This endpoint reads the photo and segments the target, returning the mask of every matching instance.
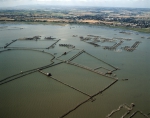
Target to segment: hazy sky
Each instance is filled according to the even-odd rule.
[[[113,7],[131,7],[146,8],[150,8],[150,0],[0,0],[0,7],[9,6],[27,5],[34,5],[32,4],[37,5],[35,4],[42,5],[44,4],[49,5],[65,5],[82,6],[96,6]]]

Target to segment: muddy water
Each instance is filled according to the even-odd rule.
[[[56,38],[56,40],[61,39],[53,49],[39,49],[39,50],[51,53],[58,57],[64,53],[71,50],[65,47],[60,47],[59,44],[71,44],[79,49],[83,49],[89,53],[120,69],[120,70],[114,72],[119,80],[118,82],[108,89],[102,94],[97,96],[95,102],[88,102],[67,116],[67,118],[98,118],[96,117],[105,118],[113,109],[117,109],[121,104],[125,103],[129,104],[134,102],[135,106],[132,112],[136,111],[137,109],[142,111],[146,114],[150,112],[150,95],[149,88],[150,81],[149,76],[150,64],[149,60],[150,56],[149,52],[150,48],[150,40],[147,39],[150,35],[143,33],[139,33],[132,31],[125,31],[132,33],[130,35],[119,33],[122,29],[116,29],[98,26],[78,25],[68,25],[64,26],[54,25],[32,25],[20,24],[16,25],[10,24],[1,25],[1,26],[16,27],[24,28],[19,30],[8,30],[8,28],[3,28],[0,32],[0,47],[3,47],[8,43],[15,39],[27,37],[32,37],[38,35],[42,36],[42,40],[46,37],[51,36]],[[87,96],[68,87],[59,83],[52,79],[38,72],[20,78],[0,86],[0,105],[0,116],[5,118],[16,117],[45,117],[57,118],[87,98]],[[86,93],[91,95],[101,90],[112,82],[113,80],[74,66],[66,64],[61,64],[44,70],[42,71],[52,73],[53,77],[74,87]],[[47,65],[51,63],[52,56],[45,53],[28,50],[13,50],[0,53],[0,80],[5,78],[14,74],[20,73],[20,71],[24,71]],[[135,51],[129,52],[123,50],[119,52],[115,51],[105,50],[101,47],[106,45],[110,46],[115,43],[103,43],[99,42],[100,47],[96,47],[80,40],[80,36],[85,37],[90,34],[107,38],[112,38],[116,37],[121,38],[129,38],[133,40],[129,41],[125,41],[118,49],[126,45],[131,46],[133,45],[135,41],[142,41]],[[107,65],[95,59],[84,53],[72,61],[93,68],[101,66],[111,69],[113,69]],[[17,41],[9,46],[8,48],[15,47],[40,48],[45,48],[53,44],[53,41]],[[67,56],[62,56],[60,59],[67,60],[75,54],[76,54],[81,50],[76,50],[69,52]],[[126,110],[124,109],[113,116],[114,117],[123,115]],[[128,79],[128,81],[122,81],[122,79]],[[142,117],[139,113],[136,117]],[[72,35],[79,35],[76,37],[72,37]],[[60,61],[54,60],[56,63]],[[0,51],[5,50],[1,48]]]

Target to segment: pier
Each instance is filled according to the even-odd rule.
[[[8,48],[15,49],[19,49],[17,50],[21,49],[19,50],[27,49],[31,50],[42,49],[47,49],[45,48],[40,47],[38,48],[24,47],[10,47]]]
[[[112,46],[104,46],[104,49],[113,50],[115,49],[123,43],[123,41],[118,42],[120,43],[116,43]]]
[[[131,47],[127,46],[126,45],[123,49],[129,52],[133,52],[138,46],[141,42],[140,41],[136,41]]]
[[[70,48],[75,48],[75,46],[70,44],[59,44],[59,46]]]
[[[85,51],[83,50],[81,51],[68,60],[69,63],[71,61],[80,55]]]
[[[95,70],[102,69],[100,68],[107,70],[108,71],[112,71],[104,67],[98,67],[93,70]]]
[[[12,81],[20,78],[26,76],[35,72],[37,71],[35,70],[31,71],[28,71],[24,73],[25,72],[17,74],[9,77],[2,80],[0,80],[0,85],[2,85]],[[14,78],[13,79],[13,77],[14,77]]]
[[[112,83],[107,86],[102,90],[99,91],[93,95],[92,94],[92,98],[97,96],[97,95],[101,94],[108,89],[118,81],[118,79],[116,79],[116,80],[112,82]]]
[[[87,42],[90,44],[96,46],[94,47],[98,47],[101,46],[93,42]]]
[[[63,118],[69,114],[74,111],[78,108],[84,104],[88,102],[95,97],[100,94],[101,94],[109,88],[119,80],[116,80],[113,82],[105,88],[102,90],[93,95],[80,103],[70,110],[58,118]]]
[[[68,54],[69,53],[75,49],[71,49],[73,50],[69,50],[68,52],[64,52],[63,54],[58,57],[57,58],[57,59],[63,56]]]
[[[47,49],[51,48],[55,45],[57,45],[55,44],[61,40],[60,38],[59,40],[58,40],[50,46],[45,49]]]
[[[53,38],[50,36],[51,37],[46,37],[43,39],[52,40],[56,39],[57,38]]]
[[[20,38],[17,40],[35,40],[36,41],[42,37],[40,36],[33,36],[35,37],[32,37],[28,38],[30,37],[26,38]]]
[[[80,103],[76,106],[61,116],[58,118],[63,118],[69,114],[74,111],[81,106],[90,100],[92,98],[87,98],[87,99]]]
[[[9,43],[4,46],[4,48],[6,48],[13,43],[17,41],[17,39],[15,40],[11,40],[13,41]]]
[[[106,74],[99,71],[97,71],[93,69],[79,64],[72,62],[68,62],[68,64],[76,66],[87,70],[95,73],[109,78],[116,80],[119,80],[117,78],[107,75]]]

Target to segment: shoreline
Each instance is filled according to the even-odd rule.
[[[8,23],[15,24],[29,24],[33,25],[31,24],[36,25],[36,24],[51,25],[57,25],[64,26],[69,24],[72,25],[72,24],[77,25],[84,25],[99,26],[103,26],[113,28],[118,28],[124,30],[129,30],[145,33],[150,33],[150,28],[136,28],[128,27],[118,26],[114,26],[106,24],[99,24],[99,22],[95,21],[97,22],[86,21],[88,22],[84,21],[80,22],[66,21],[16,21],[10,20],[12,21],[0,21],[0,24],[10,24]]]

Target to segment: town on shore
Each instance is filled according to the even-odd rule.
[[[116,8],[98,7],[53,7],[44,6],[40,7],[33,7],[26,9],[25,7],[19,8],[0,9],[0,22],[7,21],[7,22],[11,21],[16,22],[14,21],[21,22],[45,22],[64,23],[76,23],[80,24],[81,23],[90,24],[103,25],[115,27],[127,28],[133,30],[145,32],[150,32],[150,9],[146,8]]]

